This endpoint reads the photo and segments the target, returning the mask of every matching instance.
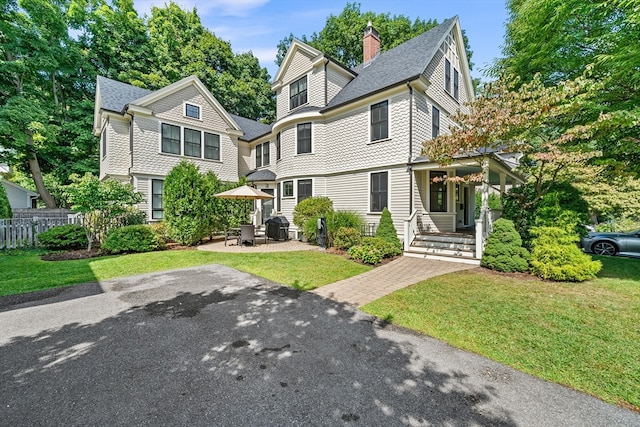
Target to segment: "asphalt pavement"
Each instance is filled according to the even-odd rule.
[[[355,425],[370,426],[433,425],[469,426],[492,425],[517,426],[640,426],[640,415],[575,391],[530,376],[468,352],[460,351],[439,341],[382,323],[350,306],[310,293],[300,292],[224,266],[214,265],[136,276],[41,293],[27,297],[0,299],[0,425],[13,426],[74,425],[111,426],[129,425],[232,426],[314,426]]]

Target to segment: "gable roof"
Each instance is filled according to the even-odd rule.
[[[322,111],[328,110],[400,84],[419,78],[426,69],[447,35],[458,22],[457,16],[446,20],[439,25],[387,51],[380,54],[368,63],[355,66],[353,71],[358,75],[342,89],[329,103]]]
[[[15,183],[2,178],[0,181],[5,187],[5,188],[9,187],[13,187],[17,190],[24,192],[27,196],[32,197],[36,197],[39,195],[38,193],[23,187]]]
[[[240,139],[250,141],[271,131],[271,126],[249,119],[229,113],[224,109],[196,76],[191,76],[156,91],[141,88],[101,76],[97,76],[97,96],[101,97],[101,109],[123,114],[129,104],[143,106],[183,88],[190,84],[196,85],[209,101],[218,108],[226,118],[232,128],[243,131],[244,135]]]

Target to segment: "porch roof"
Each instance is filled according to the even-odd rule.
[[[480,152],[474,152],[456,156],[451,164],[444,165],[431,161],[426,156],[416,157],[411,164],[413,171],[428,170],[438,170],[455,169],[457,177],[482,172],[481,162],[483,157],[489,161],[489,176],[490,184],[497,184],[500,180],[500,174],[506,174],[510,179],[520,183],[525,183],[525,178],[514,170],[518,165],[518,160],[519,156],[516,154],[494,152],[485,154]]]

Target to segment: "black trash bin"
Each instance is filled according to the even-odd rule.
[[[267,237],[276,240],[288,240],[289,236],[289,223],[285,216],[274,216],[268,218],[265,222],[265,230]]]

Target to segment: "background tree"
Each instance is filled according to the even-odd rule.
[[[347,4],[341,13],[337,16],[331,14],[327,19],[324,28],[318,33],[313,32],[311,36],[302,35],[299,39],[313,47],[331,56],[349,67],[353,67],[361,63],[363,58],[362,37],[368,22],[371,21],[380,35],[381,41],[381,51],[386,51],[438,25],[436,20],[423,20],[419,18],[413,20],[403,15],[391,15],[387,13],[362,12],[360,3],[355,2]],[[294,34],[290,34],[278,43],[278,51],[275,64],[280,65],[294,38]],[[468,39],[463,30],[463,36],[470,67],[472,54]]]
[[[577,118],[582,124],[591,125],[590,143],[594,148],[603,151],[603,156],[595,163],[606,165],[604,178],[609,179],[624,170],[640,175],[640,137],[637,129],[640,121],[640,48],[637,42],[640,38],[640,11],[635,0],[595,0],[586,2],[581,0],[511,0],[506,4],[510,14],[502,59],[498,61],[493,70],[495,77],[504,73],[518,76],[521,82],[530,82],[537,74],[545,85],[555,85],[562,81],[573,80],[582,76],[586,71],[588,76],[599,83],[596,94],[590,104],[584,105]]]
[[[4,185],[0,182],[0,219],[5,219],[12,218],[12,211]],[[0,181],[1,181],[2,177],[0,175]]]

